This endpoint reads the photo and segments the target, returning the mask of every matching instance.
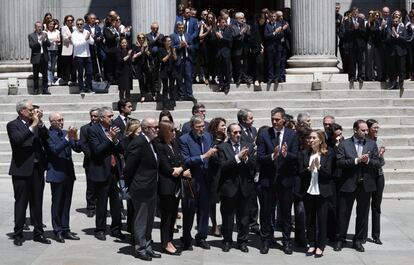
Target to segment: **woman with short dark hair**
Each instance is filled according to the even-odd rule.
[[[172,42],[170,36],[166,36],[161,39],[163,46],[158,53],[158,60],[160,63],[160,76],[162,83],[162,99],[163,109],[174,110],[177,91],[176,92],[175,80],[177,76],[176,71],[175,62],[177,61],[177,57],[176,53],[175,48],[172,47]]]
[[[133,51],[128,46],[128,42],[126,38],[120,38],[119,48],[117,48],[116,56],[117,68],[116,66],[117,79],[119,94],[119,99],[121,100],[130,98],[130,92],[133,88],[132,86],[133,78],[132,69]]]

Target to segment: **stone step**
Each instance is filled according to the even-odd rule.
[[[388,180],[414,180],[414,167],[410,167],[412,168],[400,169],[395,169],[385,168],[384,171],[385,178]],[[387,163],[387,158],[385,158],[386,160]]]

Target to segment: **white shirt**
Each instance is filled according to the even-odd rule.
[[[56,30],[52,31],[47,31],[46,34],[47,32],[48,39],[51,44],[48,48],[48,50],[54,50],[52,51],[58,50],[58,46],[56,42],[54,41],[58,38],[60,38],[60,32],[59,30]]]
[[[280,131],[276,131],[278,130],[274,128],[273,129],[275,133],[275,137],[277,137],[277,133],[280,132],[279,139],[279,152],[280,152],[283,139],[284,131],[285,127],[283,127]],[[271,158],[273,162],[274,159],[273,154],[271,154]]]
[[[319,187],[318,182],[318,168],[314,167],[313,171],[311,171],[311,179],[309,187],[307,191],[308,194],[315,195],[320,195]],[[319,153],[315,153],[310,156],[309,163],[309,167],[311,166],[312,162],[316,159],[318,159],[320,164],[320,155]]]
[[[180,41],[186,41],[185,36],[185,34],[180,35],[179,33],[179,37]],[[185,49],[185,56],[188,57],[188,53],[187,48],[183,48]]]
[[[76,57],[82,57],[87,58],[85,57],[90,57],[90,54],[89,45],[93,45],[95,43],[91,35],[87,41],[85,40],[86,36],[89,31],[85,30],[84,29],[82,33],[77,30],[72,33],[72,42],[74,47],[74,51],[73,56]]]
[[[157,161],[158,159],[158,158],[152,143],[150,139],[148,139],[150,138],[146,136],[144,132],[143,134],[148,142],[152,150],[154,156]]]

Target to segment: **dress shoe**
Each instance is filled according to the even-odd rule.
[[[255,234],[260,235],[260,230],[259,225],[252,225],[250,228],[250,233],[251,233]]]
[[[181,255],[181,251],[178,250],[178,249],[174,252],[172,252],[164,248],[163,247],[162,252],[168,255],[176,256],[180,256]]]
[[[33,95],[38,95],[39,94],[39,90],[38,89],[34,89],[33,91]]]
[[[269,250],[269,243],[266,241],[264,241],[260,249],[260,253],[263,254],[267,254]]]
[[[242,251],[240,252],[248,253],[249,251],[248,247],[247,247],[246,243],[241,243],[243,244],[239,244],[238,248]]]
[[[285,243],[287,244],[284,244],[282,248],[283,252],[287,255],[292,255],[293,251],[290,243]]]
[[[355,243],[354,241],[353,248],[355,248],[355,250],[359,252],[363,252],[365,251],[364,247],[363,247],[361,242],[357,241]]]
[[[63,233],[57,233],[55,236],[55,238],[56,242],[63,243],[65,243],[65,239],[64,238]]]
[[[65,239],[74,240],[80,240],[80,238],[73,233],[72,233],[69,231],[68,231],[64,233],[63,236]]]
[[[117,238],[121,240],[124,240],[126,238],[124,234],[120,231],[112,231],[111,234],[111,236]]]
[[[161,254],[157,253],[155,253],[152,249],[151,251],[147,251],[146,253],[149,257],[154,258],[161,258]]]
[[[33,239],[33,241],[38,242],[44,244],[51,244],[51,241],[44,236],[45,235],[41,235],[36,237]]]
[[[397,85],[395,84],[391,85],[391,86],[386,89],[388,90],[395,90],[399,89]]]
[[[51,94],[48,89],[44,90],[43,90],[42,94],[45,95],[51,95]]]
[[[341,241],[337,241],[335,244],[333,249],[335,250],[333,251],[341,251],[343,247],[343,242]]]
[[[221,237],[220,228],[219,230],[218,226],[214,226],[213,228],[212,226],[211,234],[216,237]]]
[[[191,240],[188,241],[184,240],[181,236],[180,240],[182,244],[181,247],[181,249],[184,251],[192,251],[193,249]]]
[[[210,245],[203,239],[199,240],[196,241],[196,246],[197,246],[203,249],[210,249]]]
[[[106,240],[106,236],[104,232],[102,231],[100,231],[95,234],[95,238],[97,238],[99,240],[104,241]]]
[[[30,229],[29,225],[25,223],[23,227],[23,230],[26,231],[30,231]]]
[[[379,238],[375,238],[374,240],[373,238],[373,243],[380,245],[382,245],[383,244],[381,240]]]
[[[135,257],[142,260],[147,261],[151,261],[152,259],[150,256],[145,253],[146,254],[139,253],[135,253]]]
[[[18,236],[14,238],[13,243],[14,245],[18,246],[22,246],[23,242],[23,237],[20,237]]]
[[[93,209],[88,209],[86,213],[87,217],[90,218],[94,217],[95,213],[95,210]]]
[[[229,93],[230,89],[229,88],[225,88],[223,92],[224,92],[225,96],[226,95]]]
[[[222,249],[223,252],[229,252],[229,251],[231,248],[231,243],[229,242],[223,242]]]

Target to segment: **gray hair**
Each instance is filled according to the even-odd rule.
[[[105,107],[107,106],[100,108],[98,110],[98,117],[100,118],[104,118],[106,112],[113,112],[112,108],[110,107]]]
[[[237,114],[237,119],[239,123],[243,123],[243,122],[247,117],[248,113],[252,113],[253,112],[249,109],[245,108],[241,109],[240,109]]]
[[[204,121],[203,117],[199,115],[193,115],[190,120],[190,124],[192,128],[193,128],[195,124],[198,124]]]
[[[310,116],[309,112],[305,112],[303,113],[299,113],[297,117],[297,122],[304,122],[307,118],[311,117]]]
[[[32,103],[31,101],[27,99],[23,99],[23,100],[17,102],[16,105],[16,112],[19,113],[20,113],[21,110],[26,109],[28,104]]]
[[[176,28],[177,27],[181,25],[184,25],[184,23],[180,21],[179,20],[176,24]]]
[[[240,17],[244,17],[245,16],[243,12],[237,12],[237,14],[236,12],[234,16],[236,19]]]
[[[150,124],[157,121],[158,120],[152,117],[147,117],[143,119],[141,123],[141,128],[144,130],[148,128],[149,126],[150,128]]]
[[[89,114],[92,114],[93,112],[98,111],[99,113],[100,108],[98,107],[94,107],[90,109]]]

